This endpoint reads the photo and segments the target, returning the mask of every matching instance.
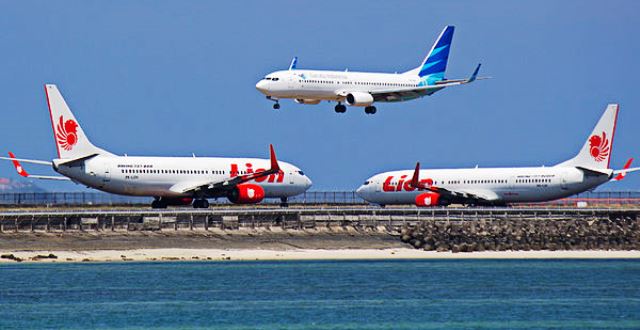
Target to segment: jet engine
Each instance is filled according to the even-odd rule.
[[[319,104],[320,102],[320,100],[318,99],[295,99],[295,102],[299,104]]]
[[[351,106],[367,106],[371,105],[374,101],[374,100],[373,96],[369,93],[363,92],[355,92],[347,94],[346,99],[346,103]]]
[[[421,207],[430,207],[439,205],[440,198],[440,194],[433,192],[425,192],[427,193],[420,194],[416,196],[415,201],[416,206]]]
[[[264,199],[265,195],[264,189],[258,185],[252,184],[240,184],[235,187],[228,196],[229,201],[235,204],[255,204],[260,202]]]

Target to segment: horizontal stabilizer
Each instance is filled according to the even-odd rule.
[[[71,180],[67,177],[61,176],[54,176],[34,175],[30,175],[24,168],[19,161],[12,152],[9,152],[10,159],[12,162],[18,174],[23,177],[28,178],[38,179],[55,180],[60,180],[67,181]],[[5,157],[2,158],[5,159]]]

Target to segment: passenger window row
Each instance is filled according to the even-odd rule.
[[[213,171],[205,170],[172,170],[142,169],[121,169],[122,174],[211,174],[226,174],[226,171],[220,170],[211,170]],[[242,173],[243,171],[239,171]]]

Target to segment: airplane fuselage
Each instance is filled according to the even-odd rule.
[[[89,187],[116,194],[139,196],[176,197],[187,197],[192,195],[180,192],[180,190],[208,182],[219,182],[234,177],[268,169],[270,165],[268,159],[244,158],[179,157],[151,157],[107,156],[99,155],[85,161],[66,165],[61,163],[63,159],[54,159],[54,170],[72,179]],[[279,198],[292,196],[305,192],[311,185],[311,181],[300,169],[286,162],[280,162],[281,172],[252,180],[246,183],[260,185],[264,190],[266,198]]]
[[[595,175],[573,167],[524,167],[520,168],[488,168],[454,169],[420,170],[421,183],[454,191],[461,191],[479,195],[495,197],[494,204],[501,204],[535,202],[543,202],[566,197],[592,189],[608,181],[611,175],[611,170],[607,170],[609,174]],[[413,204],[419,194],[423,194],[427,190],[419,190],[411,187],[410,182],[413,170],[404,170],[381,173],[369,178],[357,191],[358,195],[369,202],[379,204]]]
[[[278,71],[270,74],[256,84],[256,88],[267,96],[278,99],[283,98],[294,99],[299,103],[315,104],[322,100],[331,101],[343,101],[347,93],[360,92],[366,93],[414,88],[420,86],[421,82],[420,77],[416,75],[406,74],[373,73],[361,72],[310,70],[296,70]],[[416,94],[412,96],[399,96],[395,99],[387,98],[375,102],[394,102],[414,99],[425,95]]]

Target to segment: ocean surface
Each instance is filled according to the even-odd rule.
[[[521,328],[582,329],[640,329],[640,262],[631,260],[545,260],[525,261],[503,260],[445,260],[439,261],[342,261],[228,262],[8,264],[0,265],[0,329],[54,328],[85,329],[91,328],[222,329],[515,329]]]

